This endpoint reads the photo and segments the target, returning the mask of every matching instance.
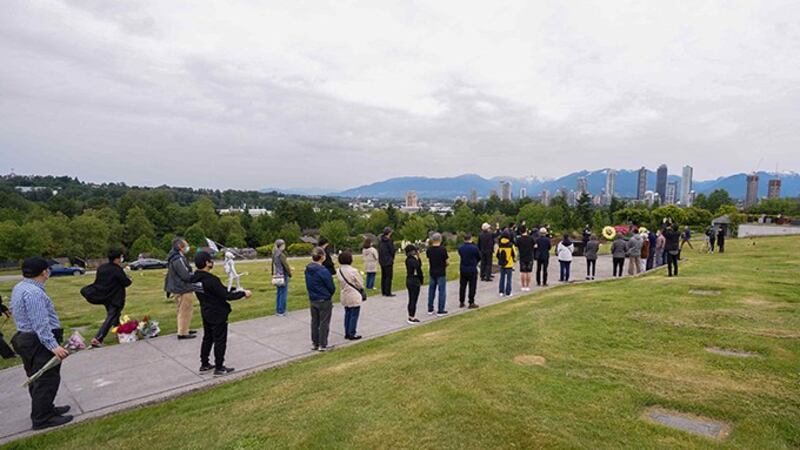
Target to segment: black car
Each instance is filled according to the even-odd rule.
[[[152,258],[143,258],[145,259],[140,259],[129,264],[128,267],[132,270],[164,269],[167,268],[167,263],[168,262]]]
[[[81,267],[73,266],[65,266],[61,264],[52,264],[50,267],[50,276],[54,277],[59,276],[70,276],[84,275],[87,271]]]

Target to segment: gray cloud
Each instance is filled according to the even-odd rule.
[[[485,3],[398,4],[379,2],[263,5],[259,2],[137,2],[9,0],[0,19],[0,170],[74,175],[97,181],[246,188],[266,186],[342,188],[400,175],[444,176],[472,172],[484,175],[555,176],[583,168],[656,166],[664,161],[676,171],[682,164],[694,165],[696,177],[707,178],[756,168],[794,170],[800,167],[796,121],[800,99],[799,5],[791,2],[746,3],[706,2],[657,6],[638,2],[509,2],[489,11]]]

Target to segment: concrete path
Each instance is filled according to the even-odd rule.
[[[198,372],[200,339],[179,341],[172,335],[139,342],[82,351],[67,359],[62,368],[62,382],[56,405],[70,404],[75,422],[166,399],[188,392],[239,378],[247,374],[316,354],[310,350],[309,311],[304,309],[290,312],[286,317],[272,316],[232,323],[229,329],[226,364],[237,369],[232,375],[217,378]],[[357,330],[365,339],[353,343],[345,340],[343,333],[343,310],[336,295],[331,326],[330,344],[338,346],[349,345],[411,327],[406,321],[407,292],[398,292],[395,298],[385,298],[374,293],[363,306]],[[21,365],[0,371],[0,444],[32,434],[30,418],[30,400],[27,390],[20,387],[26,378]],[[476,301],[482,308],[509,299],[498,295],[498,276],[494,282],[479,282]],[[451,315],[469,311],[458,307],[458,281],[447,284],[447,308]],[[447,319],[427,315],[427,287],[423,287],[419,300],[417,317],[423,322]],[[601,255],[597,265],[597,277],[600,281],[611,277],[611,258]],[[572,279],[577,282],[585,280],[585,258],[577,257],[572,265]],[[549,269],[549,286],[558,286],[559,262],[553,256]],[[513,299],[519,296],[519,271],[514,271]],[[534,287],[533,292],[543,289]]]

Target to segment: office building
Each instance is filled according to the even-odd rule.
[[[768,194],[767,199],[776,199],[780,198],[781,183],[780,179],[775,178],[768,181]]]
[[[589,192],[588,187],[588,181],[586,177],[578,177],[577,180],[577,188],[576,190],[578,194],[578,196],[582,195],[583,193],[587,193]]]
[[[417,194],[415,191],[408,191],[406,195],[405,206],[407,208],[416,208],[418,207],[418,203]]]
[[[661,200],[665,201],[666,197],[668,170],[666,165],[664,163],[658,167],[656,177],[656,192]]]
[[[687,165],[683,167],[682,174],[680,196],[680,201],[682,206],[687,207],[692,206],[692,199],[691,194],[693,191],[693,180],[692,182],[693,174],[693,168]]]
[[[549,190],[545,189],[541,192],[540,197],[541,203],[546,206],[548,206],[550,202],[550,195]]]
[[[520,199],[527,198],[527,188],[523,187],[521,187],[519,193],[519,197]]]
[[[512,186],[511,182],[507,181],[500,181],[500,199],[506,201],[512,200]]]
[[[677,199],[678,183],[673,181],[674,182],[668,182],[666,187],[666,191],[665,204],[669,205],[673,205],[676,203]]]
[[[470,202],[473,203],[477,203],[478,199],[477,192],[477,190],[473,188],[470,192]]]
[[[609,169],[607,173],[606,182],[605,192],[609,199],[609,204],[611,198],[615,197],[615,185],[617,172],[613,169]]]
[[[758,190],[759,176],[755,172],[747,176],[746,181],[747,184],[746,189],[745,207],[755,206],[758,202]]]
[[[638,173],[637,188],[637,199],[641,200],[645,199],[645,196],[647,188],[647,170],[644,166],[639,169]]]

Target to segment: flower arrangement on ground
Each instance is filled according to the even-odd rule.
[[[127,314],[120,319],[120,325],[111,329],[116,334],[119,342],[122,343],[128,343],[138,341],[138,331],[139,323],[136,319],[131,319]]]
[[[138,326],[138,331],[143,339],[148,339],[156,337],[159,335],[160,331],[159,323],[157,321],[153,320],[146,314],[142,319]]]

